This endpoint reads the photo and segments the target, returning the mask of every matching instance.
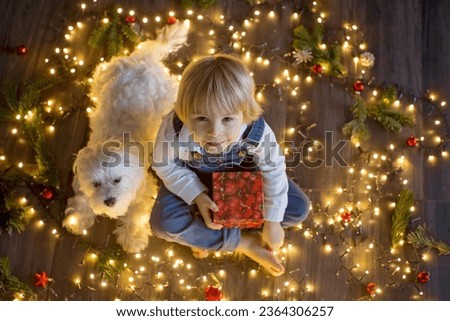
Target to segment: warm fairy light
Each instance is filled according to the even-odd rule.
[[[374,210],[374,214],[377,216],[381,215],[380,214],[380,208],[379,207],[375,207]]]
[[[443,157],[448,157],[448,152],[446,151],[442,151],[441,154]]]
[[[318,23],[323,23],[323,19],[320,17],[318,17],[317,20]]]
[[[57,229],[53,229],[51,233],[54,235],[58,234],[57,233]]]
[[[355,30],[359,29],[358,28],[356,25],[352,25],[352,29]]]
[[[169,257],[173,257],[174,255],[174,254],[173,250],[169,250],[167,253],[167,254]]]
[[[415,107],[414,104],[410,104],[408,108],[409,111],[414,111]]]
[[[105,25],[106,24],[109,22],[109,19],[105,17],[105,18],[102,19],[102,21]]]
[[[139,253],[136,253],[135,256],[136,259],[139,259],[143,256]]]
[[[255,10],[254,13],[255,16],[259,16],[260,15],[260,11],[259,10]]]
[[[203,20],[203,15],[198,15],[197,18],[199,20]]]
[[[161,17],[157,16],[156,15],[155,20],[156,22],[160,22],[161,21]]]
[[[365,50],[367,47],[367,45],[363,42],[361,43],[360,43],[359,47],[361,50]]]
[[[436,136],[435,139],[436,143],[438,143],[438,144],[442,142],[442,139],[438,136]]]
[[[84,3],[81,4],[81,9],[84,10],[86,9],[87,5]]]
[[[433,101],[437,98],[436,97],[434,94],[430,94],[429,98],[431,98],[429,99]]]
[[[431,162],[435,162],[436,161],[436,157],[433,155],[429,155],[428,157],[428,161]]]
[[[400,106],[400,102],[401,101],[397,100],[394,102],[394,106],[396,107]]]
[[[102,281],[101,284],[102,287],[106,287],[107,286],[107,282],[106,281]]]
[[[346,49],[350,46],[349,45],[348,41],[344,41],[343,46],[344,49]]]
[[[326,252],[331,252],[332,250],[332,248],[330,244],[326,244],[325,247]]]
[[[270,19],[271,18],[275,17],[275,12],[274,11],[270,11],[268,15],[269,15]]]
[[[6,159],[7,158],[3,155],[0,155],[0,161],[5,161]]]
[[[429,255],[426,253],[425,252],[422,256],[422,260],[426,261],[429,260]]]
[[[223,277],[225,275],[225,271],[223,270],[219,270],[219,276]]]
[[[298,19],[299,18],[299,14],[297,13],[295,13],[291,16],[295,19]]]
[[[209,35],[212,36],[215,34],[215,31],[211,29],[209,32]]]
[[[175,16],[175,12],[171,11],[170,10],[169,15],[170,17],[174,17]]]
[[[312,77],[311,76],[307,76],[306,79],[307,82],[311,82],[312,81]]]
[[[56,69],[52,68],[50,70],[50,74],[54,75],[56,71],[54,70]]]
[[[18,165],[19,168],[23,168],[24,165],[23,162],[19,162]]]
[[[396,203],[394,202],[392,202],[389,204],[390,208],[395,208],[396,207]]]
[[[142,21],[144,24],[148,23],[149,19],[146,17],[145,16],[142,20]]]

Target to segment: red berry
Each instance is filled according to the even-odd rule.
[[[422,272],[418,273],[417,280],[418,282],[423,284],[427,283],[430,279],[430,275],[429,272],[424,271],[420,271]]]
[[[135,23],[136,21],[136,17],[134,16],[127,16],[126,18],[126,22],[132,24],[130,23]]]
[[[319,64],[315,64],[312,68],[312,69],[314,72],[314,73],[318,74],[322,74],[323,72],[323,67]]]
[[[363,91],[364,89],[364,85],[362,81],[359,80],[357,81],[353,84],[353,87],[354,91],[359,93]]]
[[[406,143],[409,147],[416,147],[419,143],[418,139],[414,136],[411,136],[407,138]]]
[[[376,291],[376,283],[372,282],[371,282],[369,283],[368,283],[366,288],[367,292],[371,295],[375,293]]]
[[[46,200],[50,200],[52,199],[54,194],[53,195],[53,191],[49,188],[44,188],[41,194],[44,199]]]
[[[171,16],[167,17],[167,23],[170,25],[175,24],[177,22],[177,18],[174,16]]]

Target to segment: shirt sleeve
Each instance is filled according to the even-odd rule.
[[[282,153],[274,133],[266,122],[263,135],[259,143],[254,152],[254,158],[257,163],[259,168],[262,172],[264,184],[264,197],[265,221],[279,222],[283,221],[288,199],[288,190],[289,186],[286,171],[285,157]]]
[[[177,142],[178,137],[175,133],[172,122],[174,113],[172,112],[164,118],[158,133],[153,152],[153,157],[152,168],[161,179],[168,190],[183,199],[187,204],[191,205],[196,196],[203,192],[208,191],[208,188],[201,182],[196,173],[186,166],[184,162],[180,161],[178,157]]]

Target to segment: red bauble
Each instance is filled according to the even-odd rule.
[[[27,49],[25,45],[21,44],[22,45],[18,45],[15,49],[16,54],[19,55],[26,55],[27,53]]]
[[[430,275],[429,272],[424,271],[420,271],[422,272],[419,272],[417,276],[417,280],[418,282],[423,284],[427,283],[430,279]]]
[[[167,17],[167,23],[170,25],[175,24],[177,22],[177,18],[174,16],[171,16]]]
[[[210,285],[206,287],[204,292],[205,294],[205,299],[208,301],[220,301],[223,297],[223,292],[217,287],[215,287]]]
[[[415,147],[419,144],[419,140],[414,136],[409,136],[406,141],[406,144],[410,147]]]
[[[135,23],[136,21],[136,17],[134,16],[128,16],[125,18],[126,22],[132,24],[130,23]]]
[[[353,87],[354,91],[358,93],[362,92],[364,89],[364,85],[362,81],[358,80],[359,81],[354,82]]]
[[[319,64],[315,64],[312,68],[313,72],[317,74],[322,74],[323,72],[323,67]]]
[[[47,187],[43,189],[41,193],[42,198],[44,198],[46,200],[52,200],[54,196],[54,193],[52,189]]]
[[[352,213],[348,211],[346,211],[342,213],[341,212],[341,216],[342,222],[347,223],[351,221],[352,219]]]
[[[39,273],[35,273],[34,278],[35,276],[35,286],[39,286],[45,288],[46,288],[49,281],[50,280],[47,275],[46,272],[43,272]]]
[[[371,295],[375,294],[376,290],[376,283],[372,282],[371,282],[367,284],[366,288],[367,292]]]

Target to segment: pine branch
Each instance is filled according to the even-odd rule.
[[[427,235],[426,231],[426,227],[424,225],[420,225],[415,231],[410,232],[407,236],[407,241],[412,244],[413,248],[420,248],[424,247],[429,249],[429,250],[433,249],[437,250],[439,255],[450,255],[450,245],[442,241],[438,241],[433,239],[432,237]]]
[[[294,35],[293,48],[300,50],[311,50],[313,57],[311,61],[306,64],[311,67],[315,64],[319,64],[327,67],[325,73],[337,77],[341,77],[345,75],[345,70],[340,61],[341,59],[339,52],[339,47],[332,45],[327,46],[324,50],[321,46],[323,41],[324,29],[323,25],[319,24],[314,26],[313,32],[308,31],[303,25],[300,25],[294,29],[293,34]]]
[[[353,120],[347,123],[343,126],[342,131],[344,135],[349,136],[352,142],[357,145],[361,142],[368,139],[370,136],[370,131],[365,124],[367,117],[367,107],[365,101],[358,95],[354,104],[351,108],[353,115]]]
[[[411,213],[410,209],[414,202],[414,196],[412,190],[403,190],[400,194],[397,202],[394,215],[392,217],[392,228],[391,232],[392,244],[395,247],[402,241],[406,235],[406,231],[408,227],[411,217]]]
[[[181,5],[184,9],[186,9],[191,8],[196,5],[203,9],[206,9],[216,4],[217,0],[181,0],[179,1]]]
[[[111,281],[127,268],[124,263],[126,263],[125,256],[125,252],[118,248],[109,248],[102,250],[97,250],[98,262],[98,267],[99,271],[103,274],[106,280]]]
[[[139,42],[139,36],[132,28],[118,13],[116,9],[114,9],[108,13],[108,18],[109,22],[101,25],[92,32],[88,41],[88,45],[95,49],[106,51],[106,59],[108,60],[114,56],[118,55],[123,49],[126,40],[133,46]]]
[[[3,299],[11,300],[15,298],[15,295],[19,295],[23,296],[23,299],[28,300],[36,300],[36,294],[29,288],[27,284],[21,281],[16,277],[12,275],[10,268],[10,263],[8,257],[0,257],[0,288],[7,294]]]

